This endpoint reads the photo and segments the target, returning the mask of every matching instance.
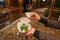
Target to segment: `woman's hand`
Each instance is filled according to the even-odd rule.
[[[35,28],[30,28],[32,29],[25,34],[28,35],[34,34],[35,30]]]

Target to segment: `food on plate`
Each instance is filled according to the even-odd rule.
[[[31,24],[29,22],[25,21],[21,21],[17,23],[18,31],[22,32],[20,33],[25,33],[29,31],[31,28]]]
[[[31,18],[35,18],[35,14],[33,14],[32,13]]]
[[[28,29],[26,24],[22,24],[20,28],[21,31],[25,30],[26,32]]]

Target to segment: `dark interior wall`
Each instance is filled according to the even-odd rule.
[[[60,8],[60,0],[56,0],[55,3],[54,7],[56,8]],[[49,3],[50,6],[51,4],[52,0],[44,0]],[[43,0],[41,0],[40,3],[42,6],[44,2],[43,1]]]
[[[50,7],[52,0],[44,0],[46,1],[40,0],[40,6],[42,7],[46,6]]]
[[[54,7],[56,8],[60,8],[60,0],[56,0],[55,3]]]
[[[52,0],[45,0],[45,2],[42,1],[44,0],[40,0],[40,7],[43,7],[44,5],[48,5],[48,7],[50,7]],[[60,8],[60,0],[56,0],[54,7],[55,8]],[[24,2],[24,12],[27,12],[26,7],[26,6],[29,2],[29,0],[24,0],[23,4]],[[36,4],[37,3],[36,5],[38,4],[39,0],[36,0]],[[30,0],[31,5],[32,4],[32,0]],[[46,2],[49,4],[44,4]]]
[[[26,6],[29,2],[29,0],[24,0],[23,4],[24,2],[24,12],[28,11],[26,10]]]
[[[29,0],[24,0],[23,4],[24,2],[24,12],[28,12],[27,11],[26,7],[29,2]],[[31,5],[32,4],[32,0],[30,0]]]
[[[18,6],[18,0],[11,0],[11,5],[9,6],[15,7],[13,6]]]

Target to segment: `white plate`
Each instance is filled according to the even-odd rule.
[[[25,13],[28,18],[30,18],[32,14],[35,14],[37,12],[27,12]]]
[[[26,14],[25,12],[26,16],[30,18],[31,14],[31,12],[26,12]]]
[[[31,20],[25,17],[21,17],[20,20],[20,22],[27,23],[31,22]]]
[[[18,22],[17,24],[18,30],[19,31],[22,33],[25,33],[25,30],[21,31],[20,29],[22,24],[24,24],[22,22]],[[28,27],[28,31],[31,29],[31,25],[30,24],[26,24]]]

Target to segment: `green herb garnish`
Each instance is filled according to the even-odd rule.
[[[20,30],[22,31],[27,29],[27,26],[24,24],[22,24]]]

